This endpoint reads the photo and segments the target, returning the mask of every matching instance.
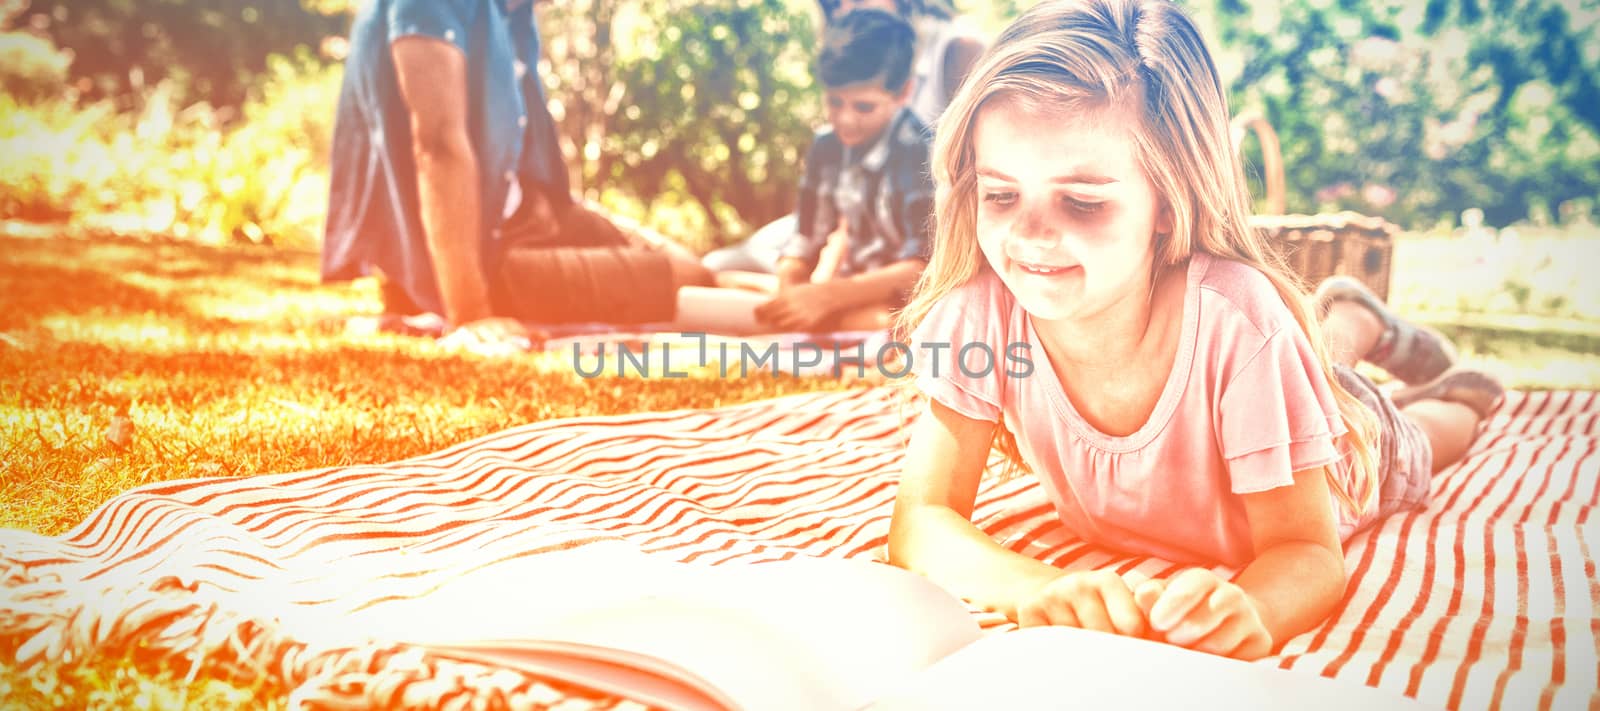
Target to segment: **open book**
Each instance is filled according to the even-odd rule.
[[[917,574],[862,560],[805,559],[763,564],[707,566],[666,562],[620,543],[600,543],[501,563],[455,578],[421,598],[392,601],[325,619],[299,618],[305,634],[329,630],[422,645],[437,655],[507,667],[676,711],[850,711],[855,709],[1098,708],[1422,708],[1409,699],[1344,682],[1196,653],[1164,644],[1066,628],[1041,628],[984,635],[963,603]]]

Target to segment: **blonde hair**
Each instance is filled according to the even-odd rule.
[[[1155,248],[1156,268],[1179,264],[1197,250],[1254,266],[1268,278],[1312,344],[1348,432],[1343,442],[1362,501],[1353,501],[1330,467],[1327,471],[1333,494],[1347,510],[1358,513],[1370,505],[1378,490],[1374,445],[1377,436],[1374,414],[1340,386],[1302,282],[1248,224],[1250,202],[1242,165],[1231,139],[1227,102],[1216,67],[1195,25],[1178,7],[1164,0],[1046,0],[1026,11],[1002,33],[978,63],[940,118],[931,160],[936,186],[936,235],[931,257],[910,301],[898,316],[897,333],[910,334],[937,301],[978,274],[985,264],[975,234],[977,199],[973,129],[979,110],[998,96],[1035,108],[1080,112],[1108,112],[1131,118],[1137,161],[1171,214],[1173,229]],[[994,442],[1016,470],[1025,469],[1012,432],[1002,420]]]

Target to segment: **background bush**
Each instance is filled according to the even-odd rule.
[[[546,75],[563,134],[574,185],[588,186],[595,196],[632,202],[665,233],[702,236],[700,246],[741,235],[790,211],[800,177],[798,168],[820,116],[820,92],[815,89],[810,70],[818,19],[809,0],[575,0],[552,6],[548,13],[550,70]]]
[[[339,68],[303,55],[294,60],[275,56],[241,107],[229,113],[205,103],[184,104],[177,98],[184,91],[170,78],[140,94],[130,107],[108,98],[88,102],[58,96],[29,102],[12,95],[0,96],[0,214],[13,218],[68,221],[88,228],[167,235],[211,243],[243,241],[314,246],[318,242],[327,200],[327,148],[333,116],[329,111],[338,90]]]
[[[1353,209],[1419,227],[1453,219],[1460,210],[1482,208],[1492,225],[1553,215],[1565,201],[1590,202],[1600,189],[1600,15],[1594,3],[1557,0],[1210,0],[1202,9],[1217,41],[1234,106],[1260,108],[1280,133],[1287,170],[1290,211]]]
[[[210,241],[242,240],[315,246],[326,206],[326,155],[351,0],[255,3],[238,0],[0,1],[0,217],[59,219]],[[1291,212],[1355,209],[1419,229],[1453,223],[1461,210],[1480,206],[1492,225],[1588,212],[1600,190],[1600,32],[1593,0],[1255,0],[1192,0],[1189,4],[1217,50],[1233,107],[1261,110],[1282,135]],[[545,72],[573,183],[586,193],[698,248],[731,241],[790,209],[803,153],[822,114],[810,73],[819,16],[814,0],[566,0],[541,9],[547,59]],[[1027,2],[959,3],[974,24],[993,34]],[[1261,164],[1253,140],[1245,147],[1253,165]]]

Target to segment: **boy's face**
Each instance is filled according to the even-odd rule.
[[[909,94],[910,82],[897,94],[889,92],[882,84],[874,81],[867,81],[836,87],[826,87],[824,93],[827,118],[838,138],[847,146],[855,147],[870,142],[882,133],[905,102]]]
[[[842,17],[853,10],[866,8],[882,10],[889,13],[898,15],[899,11],[895,0],[841,0],[834,14],[835,17]]]

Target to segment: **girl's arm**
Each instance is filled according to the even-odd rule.
[[[953,594],[1016,619],[1018,603],[1063,573],[1059,569],[1002,547],[970,521],[979,485],[990,450],[996,423],[969,418],[929,398],[927,407],[914,424],[893,513],[888,541],[890,563],[923,574]]]
[[[1251,528],[1255,557],[1231,583],[1202,568],[1186,570],[1168,581],[1151,581],[1152,590],[1139,589],[1141,600],[1153,599],[1153,605],[1144,605],[1152,628],[1173,644],[1227,656],[1251,660],[1266,656],[1284,641],[1321,623],[1333,610],[1344,593],[1346,580],[1342,550],[1323,467],[1296,472],[1293,485],[1242,496]]]
[[[1320,467],[1294,473],[1294,485],[1242,496],[1250,525],[1256,558],[1233,580],[1251,597],[1272,640],[1282,642],[1319,624],[1332,612],[1344,593],[1346,581],[1344,557],[1324,468]]]

